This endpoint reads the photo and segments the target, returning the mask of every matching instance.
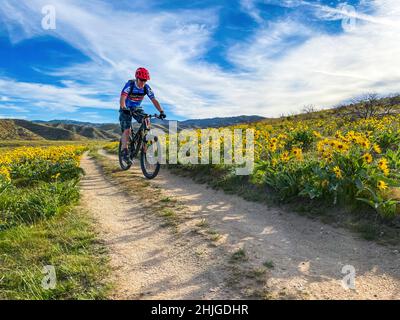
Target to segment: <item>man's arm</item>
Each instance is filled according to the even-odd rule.
[[[126,104],[126,100],[130,91],[131,81],[128,81],[125,85],[121,92],[120,101],[120,108],[124,110],[127,110]]]
[[[126,109],[126,102],[127,96],[123,95],[121,95],[120,100],[120,108],[122,109]]]
[[[156,98],[155,98],[151,99],[151,100],[156,109],[161,113],[163,113],[164,112],[160,104]]]

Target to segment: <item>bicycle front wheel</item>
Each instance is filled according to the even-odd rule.
[[[158,174],[160,169],[161,149],[160,144],[156,136],[146,135],[141,152],[140,163],[141,161],[141,168],[144,175],[147,179],[154,179]]]

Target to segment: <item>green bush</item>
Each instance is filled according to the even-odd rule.
[[[79,190],[77,186],[77,179],[63,182],[41,183],[33,188],[17,188],[11,185],[5,186],[0,194],[0,230],[20,223],[33,223],[39,219],[48,218],[61,212],[66,207],[76,202],[79,198]]]

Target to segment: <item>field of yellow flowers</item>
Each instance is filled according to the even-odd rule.
[[[379,118],[361,119],[354,121],[335,117],[317,120],[313,119],[300,121],[287,120],[271,125],[262,122],[254,124],[256,145],[255,149],[256,161],[256,166],[251,178],[251,183],[259,185],[265,185],[276,191],[282,199],[297,197],[313,199],[322,199],[341,204],[362,202],[367,204],[384,217],[394,217],[398,212],[399,201],[395,198],[400,179],[400,115]],[[239,126],[244,129],[250,126]]]
[[[73,205],[79,200],[79,188],[77,184],[82,174],[80,159],[87,147],[75,145],[7,148],[0,150],[0,299],[100,299],[105,297],[107,287],[103,282],[107,269],[104,255],[101,252],[90,218]],[[56,286],[50,290],[44,284],[43,268],[48,265],[53,266],[56,274]]]
[[[2,151],[0,153],[0,230],[12,226],[21,222],[33,222],[39,218],[52,216],[61,210],[63,206],[66,206],[78,199],[79,191],[76,184],[82,172],[79,166],[80,157],[85,148],[81,146],[56,146],[47,148],[37,147],[24,147]]]
[[[343,117],[337,117],[332,115],[314,119],[277,119],[233,126],[228,129],[253,129],[255,141],[255,169],[246,181],[237,178],[231,165],[178,165],[181,169],[200,172],[203,180],[207,180],[207,175],[214,180],[218,178],[217,185],[229,184],[233,181],[239,181],[267,192],[274,191],[282,201],[297,199],[323,200],[326,204],[361,206],[365,203],[384,218],[393,218],[399,213],[400,159],[400,115],[393,115],[385,117],[353,120]],[[108,151],[116,153],[119,143],[111,143],[104,148]],[[223,139],[220,137],[221,151],[221,159],[223,159]],[[215,146],[215,141],[209,144],[210,152]],[[188,141],[179,141],[179,149]],[[200,128],[194,133],[200,136]],[[243,146],[247,142],[244,137]],[[199,144],[199,159],[201,147]],[[220,132],[227,128],[220,128]]]

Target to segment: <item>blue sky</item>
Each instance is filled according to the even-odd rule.
[[[298,112],[305,105],[313,104],[320,108],[330,107],[364,93],[372,91],[382,94],[399,92],[400,68],[400,1],[394,0],[311,1],[301,0],[257,0],[183,1],[151,0],[147,1],[65,0],[30,0],[23,1],[3,0],[0,9],[0,117],[34,120],[69,119],[96,122],[117,122],[120,90],[138,66],[146,66],[150,71],[152,79],[149,83],[171,119],[205,118],[218,116],[259,115],[270,117]],[[46,5],[53,5],[56,13],[56,30],[44,30],[41,23],[44,16],[41,9]],[[148,99],[143,105],[148,112],[154,111]]]

